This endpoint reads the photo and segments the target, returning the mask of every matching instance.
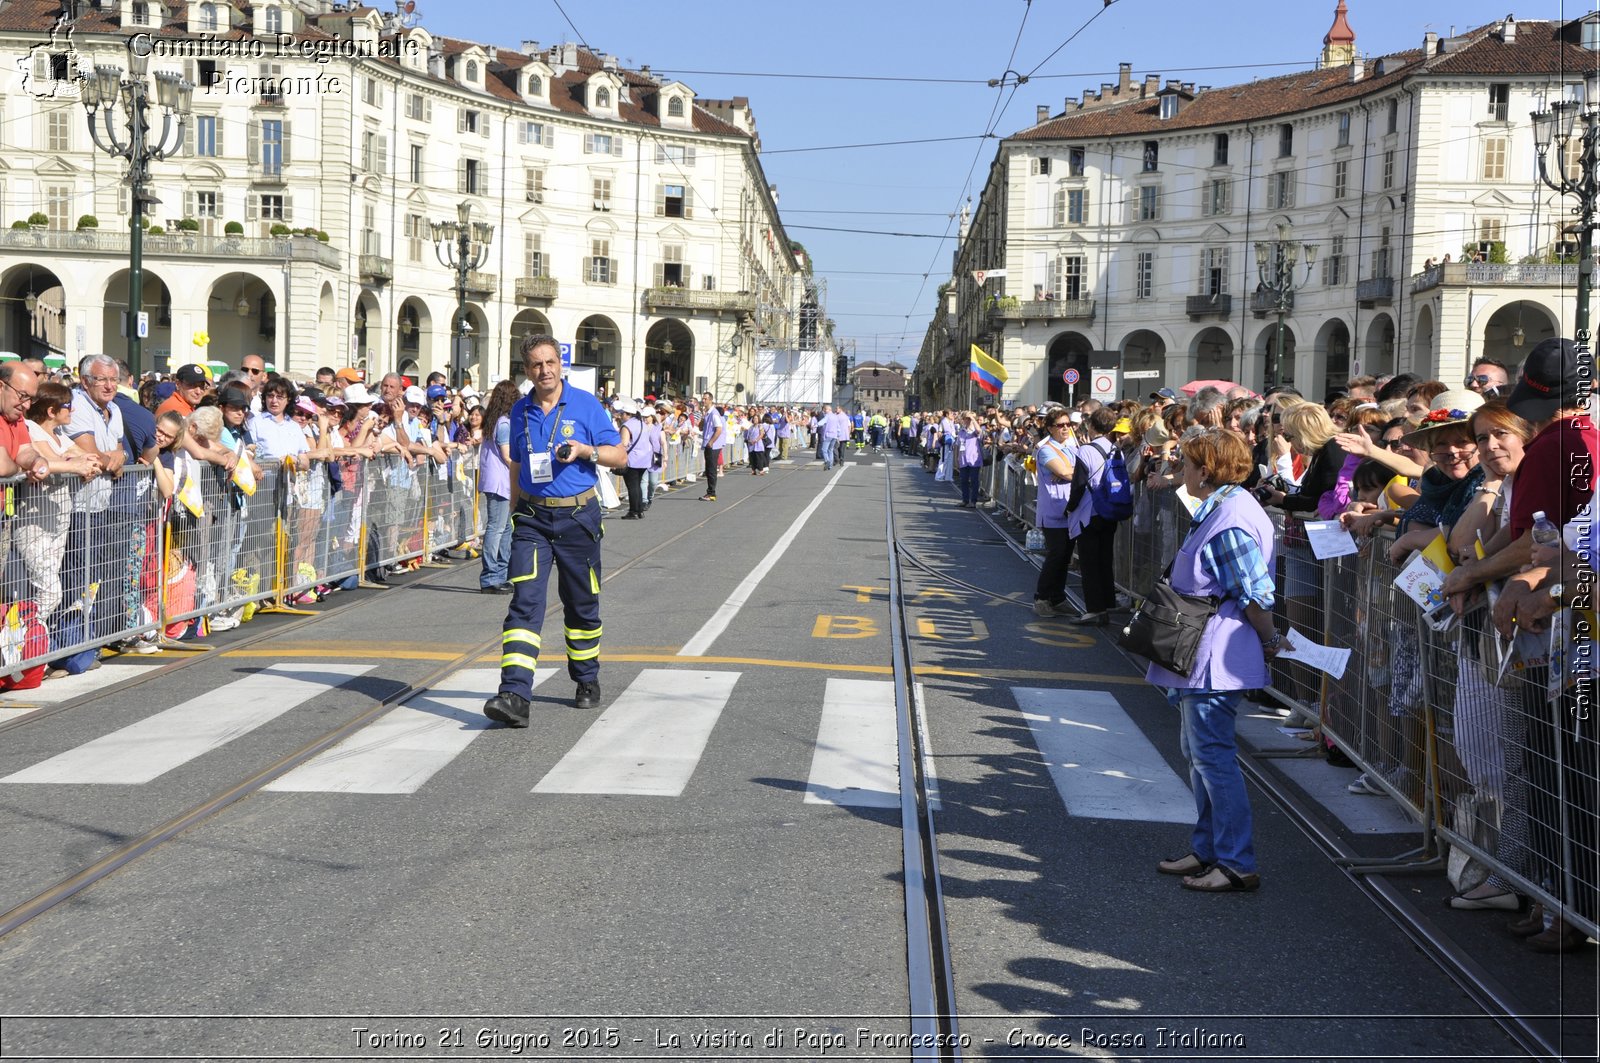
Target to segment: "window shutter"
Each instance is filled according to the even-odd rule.
[[[261,161],[260,138],[260,126],[258,120],[247,120],[247,161],[252,165],[258,165]]]
[[[664,263],[657,262],[653,266],[653,272],[652,287],[662,287],[664,284]]]
[[[466,132],[466,110],[458,107],[457,116],[457,133]]]
[[[1061,227],[1065,225],[1066,219],[1067,190],[1058,188],[1054,195],[1054,227]]]
[[[583,278],[586,283],[593,281],[594,275],[593,258],[587,255],[583,260],[582,270]]]
[[[457,168],[458,172],[458,193],[467,193],[467,169],[466,160],[458,160]]]
[[[375,161],[378,172],[385,174],[389,173],[389,158],[388,137],[380,134],[377,139],[376,157]]]
[[[695,163],[695,148],[691,146],[684,148],[684,163],[685,167],[692,167]]]
[[[487,196],[491,195],[491,188],[489,174],[489,168],[486,162],[481,162],[479,168],[479,186],[477,194],[483,196]]]
[[[529,123],[523,122],[518,124],[518,143],[524,145],[529,144]]]
[[[617,157],[621,157],[623,153],[622,150],[622,142],[620,136],[613,135],[611,138],[611,154]]]
[[[592,154],[594,151],[594,139],[593,134],[585,133],[583,151],[586,154]]]
[[[655,151],[655,161],[658,166],[666,162],[666,154],[664,145],[657,144]]]
[[[682,287],[686,289],[692,288],[692,268],[685,264],[681,267]]]
[[[655,212],[656,216],[665,216],[665,191],[664,186],[658,184],[655,189]]]
[[[291,163],[291,125],[289,121],[284,120],[281,127],[281,162],[285,167]]]
[[[552,126],[548,124],[542,124],[543,147],[552,148],[554,145],[554,131]]]
[[[184,218],[191,218],[195,217],[196,207],[195,193],[191,190],[185,189],[182,195],[182,214]]]
[[[488,113],[480,113],[478,124],[478,133],[483,139],[488,139],[490,135],[490,119]]]
[[[691,218],[693,212],[692,208],[693,190],[685,184],[683,196],[682,216],[685,218]]]
[[[199,88],[204,88],[198,85],[197,78],[196,65],[194,59],[185,59],[183,66],[183,78],[189,82],[192,86]]]
[[[282,197],[282,212],[283,214],[282,221],[285,225],[291,223],[293,219],[292,202],[292,198],[286,191]]]
[[[259,195],[255,193],[248,193],[246,199],[246,221],[253,221],[259,219]]]
[[[215,153],[217,157],[223,157],[225,154],[224,141],[224,128],[225,122],[220,114],[216,116],[214,123],[214,143]]]

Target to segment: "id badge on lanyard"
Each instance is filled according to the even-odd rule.
[[[542,452],[533,450],[534,437],[531,428],[531,412],[525,413],[525,428],[528,440],[528,470],[530,482],[534,484],[550,483],[554,476],[552,453],[555,438],[561,422],[560,415],[565,405],[563,400],[552,413],[554,418],[546,449]]]

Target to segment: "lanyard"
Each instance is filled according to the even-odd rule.
[[[560,414],[565,404],[563,383],[562,396],[551,414],[554,418],[546,448],[544,453],[549,454],[553,450],[554,442],[561,420]],[[533,435],[531,425],[531,410],[536,401],[530,395],[530,404],[525,413],[525,431],[530,441],[530,454]]]

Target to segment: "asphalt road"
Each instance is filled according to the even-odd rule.
[[[601,710],[576,711],[563,667],[541,681],[527,731],[488,726],[475,711],[493,682],[503,599],[478,595],[473,565],[368,597],[365,605],[240,650],[220,649],[157,680],[6,732],[0,744],[0,907],[9,907],[442,669],[444,673],[371,730],[198,825],[0,941],[0,1056],[24,1057],[365,1058],[903,1058],[908,988],[892,719],[884,497],[892,477],[940,810],[936,817],[966,1056],[1044,1058],[1488,1058],[1512,1054],[1511,1042],[1262,793],[1253,794],[1265,886],[1253,896],[1190,895],[1152,867],[1186,846],[1185,800],[1172,713],[1102,636],[1031,615],[1032,570],[1002,543],[994,527],[909,462],[864,453],[837,472],[781,464],[765,479],[728,471],[714,506],[689,489],[661,496],[643,522],[607,522],[608,573],[714,513],[715,519],[604,583]],[[545,627],[546,646],[559,646],[559,615]]]

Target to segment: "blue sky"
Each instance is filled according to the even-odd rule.
[[[1135,80],[1151,73],[1218,87],[1312,66],[1334,14],[1335,0],[1230,0],[1202,4],[1189,0],[811,0],[802,4],[744,0],[700,0],[690,5],[622,0],[600,5],[568,0],[486,0],[466,4],[418,0],[422,24],[433,32],[515,48],[525,38],[547,45],[571,40],[682,81],[706,98],[749,97],[762,138],[764,172],[780,193],[780,211],[791,237],[806,246],[828,286],[827,311],[842,342],[854,341],[857,358],[913,364],[955,245],[953,216],[969,195],[975,201],[1000,138],[1033,124],[1038,104],[1060,113],[1064,99],[1115,81],[1118,62],[1132,62]],[[1424,32],[1456,33],[1515,13],[1519,19],[1571,19],[1593,10],[1592,4],[1540,2],[1528,9],[1503,0],[1346,0],[1359,51],[1374,56],[1420,46]]]

